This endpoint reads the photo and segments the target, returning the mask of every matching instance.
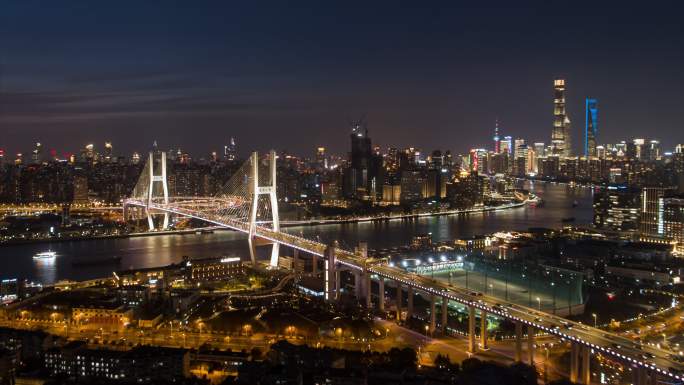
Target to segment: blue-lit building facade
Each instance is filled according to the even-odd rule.
[[[598,107],[597,100],[592,98],[586,98],[585,111],[585,122],[584,145],[584,157],[596,156],[596,147],[597,145],[596,140],[598,132]]]

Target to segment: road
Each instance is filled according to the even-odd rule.
[[[377,265],[367,269],[381,276],[413,287],[429,294],[448,298],[459,303],[485,311],[490,314],[532,326],[541,331],[568,341],[578,343],[589,347],[596,351],[627,363],[653,370],[660,374],[681,380],[684,372],[684,365],[671,360],[671,353],[653,346],[639,345],[624,337],[527,307],[503,301],[497,298],[455,287],[423,276],[407,273],[402,270],[388,266]]]
[[[414,288],[430,295],[440,296],[509,320],[527,325],[565,340],[583,345],[631,365],[655,371],[661,375],[680,380],[684,379],[684,365],[672,360],[670,353],[656,347],[637,345],[621,336],[567,320],[557,316],[508,302],[482,294],[451,286],[446,283],[413,274],[397,268],[379,264],[356,253],[335,248],[334,255],[336,262],[352,269],[373,274]],[[149,208],[194,218],[254,235],[261,238],[323,257],[331,249],[325,244],[258,225],[252,227],[241,219],[237,219],[228,214],[229,210],[218,206],[214,209],[202,211],[193,207],[193,202],[180,202],[174,205],[166,205],[161,202],[153,202]],[[149,203],[130,199],[125,204],[147,207]]]

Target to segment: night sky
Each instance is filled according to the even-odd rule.
[[[10,154],[30,151],[35,140],[60,153],[73,152],[90,141],[100,148],[105,140],[113,141],[116,154],[147,150],[155,138],[163,148],[180,147],[199,157],[220,149],[230,136],[235,136],[241,153],[275,148],[309,156],[319,144],[341,154],[348,150],[348,122],[365,115],[373,142],[385,146],[416,146],[426,151],[437,148],[463,152],[472,147],[489,147],[495,120],[499,118],[503,134],[548,143],[552,124],[552,85],[554,76],[566,76],[568,109],[573,125],[574,147],[579,150],[585,96],[599,98],[599,144],[643,135],[661,139],[667,149],[684,140],[684,28],[678,2],[603,2],[566,1],[502,7],[493,2],[469,1],[470,6],[424,7],[428,2],[407,2],[173,1],[0,1],[0,147]]]

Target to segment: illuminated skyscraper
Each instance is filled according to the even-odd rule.
[[[659,224],[662,224],[662,214],[663,210],[662,203],[662,198],[672,189],[661,187],[644,187],[642,190],[640,228],[641,233],[645,235],[662,235],[662,228],[659,228]]]
[[[498,118],[495,123],[495,133],[493,138],[494,142],[494,151],[495,153],[499,153],[500,151],[500,138],[499,133]]]
[[[512,137],[510,136],[505,136],[500,142],[500,152],[506,152],[510,155],[513,151],[512,144]]]
[[[104,149],[104,161],[107,162],[111,162],[113,159],[113,147],[111,142],[105,142]]]
[[[237,160],[237,150],[235,141],[233,137],[231,137],[229,143],[229,144],[224,146],[224,159],[229,162],[233,162],[233,161]]]
[[[35,148],[32,153],[32,163],[37,164],[41,162],[42,146],[40,142],[35,143]]]
[[[514,143],[513,152],[513,158],[517,158],[524,155],[519,151],[521,147],[525,146],[526,149],[527,147],[524,139],[518,138],[519,139],[515,139]]]
[[[585,105],[585,124],[584,147],[584,157],[592,157],[596,156],[596,140],[598,132],[598,108],[596,99],[586,98]]]
[[[570,129],[571,125],[566,113],[565,98],[565,79],[554,79],[554,121],[551,139],[553,152],[554,155],[567,156],[571,156],[571,144]]]

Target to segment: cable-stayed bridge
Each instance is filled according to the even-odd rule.
[[[515,353],[517,361],[524,361],[523,350],[528,362],[533,363],[535,347],[535,334],[542,333],[556,336],[569,343],[571,350],[571,366],[569,371],[571,381],[587,384],[598,380],[591,377],[590,358],[592,354],[601,354],[620,361],[633,372],[633,384],[683,383],[684,366],[674,359],[677,353],[639,344],[617,335],[554,315],[408,272],[368,257],[364,250],[351,251],[294,235],[280,229],[276,188],[276,153],[272,151],[261,159],[256,152],[238,169],[214,197],[170,197],[166,172],[166,156],[164,152],[151,153],[130,198],[124,201],[124,216],[141,215],[146,218],[150,229],[155,229],[155,217],[162,216],[162,228],[168,228],[170,215],[193,218],[246,234],[250,247],[250,255],[253,265],[257,263],[256,246],[270,244],[272,248],[269,265],[277,268],[281,245],[311,255],[315,274],[319,259],[323,260],[324,295],[326,300],[334,301],[340,298],[340,272],[347,271],[354,275],[355,295],[370,308],[375,304],[381,312],[385,310],[385,282],[397,287],[396,306],[399,314],[403,314],[404,289],[407,293],[407,318],[412,317],[414,296],[418,294],[428,299],[430,303],[429,332],[434,333],[440,327],[442,333],[446,332],[449,301],[463,304],[469,312],[468,346],[471,353],[476,353],[478,349],[487,349],[487,315],[511,320],[515,325]],[[475,337],[477,317],[481,323],[479,340]],[[437,320],[437,303],[441,306],[441,320]],[[523,339],[523,327],[527,327],[527,337]],[[377,282],[375,294],[371,282]]]

